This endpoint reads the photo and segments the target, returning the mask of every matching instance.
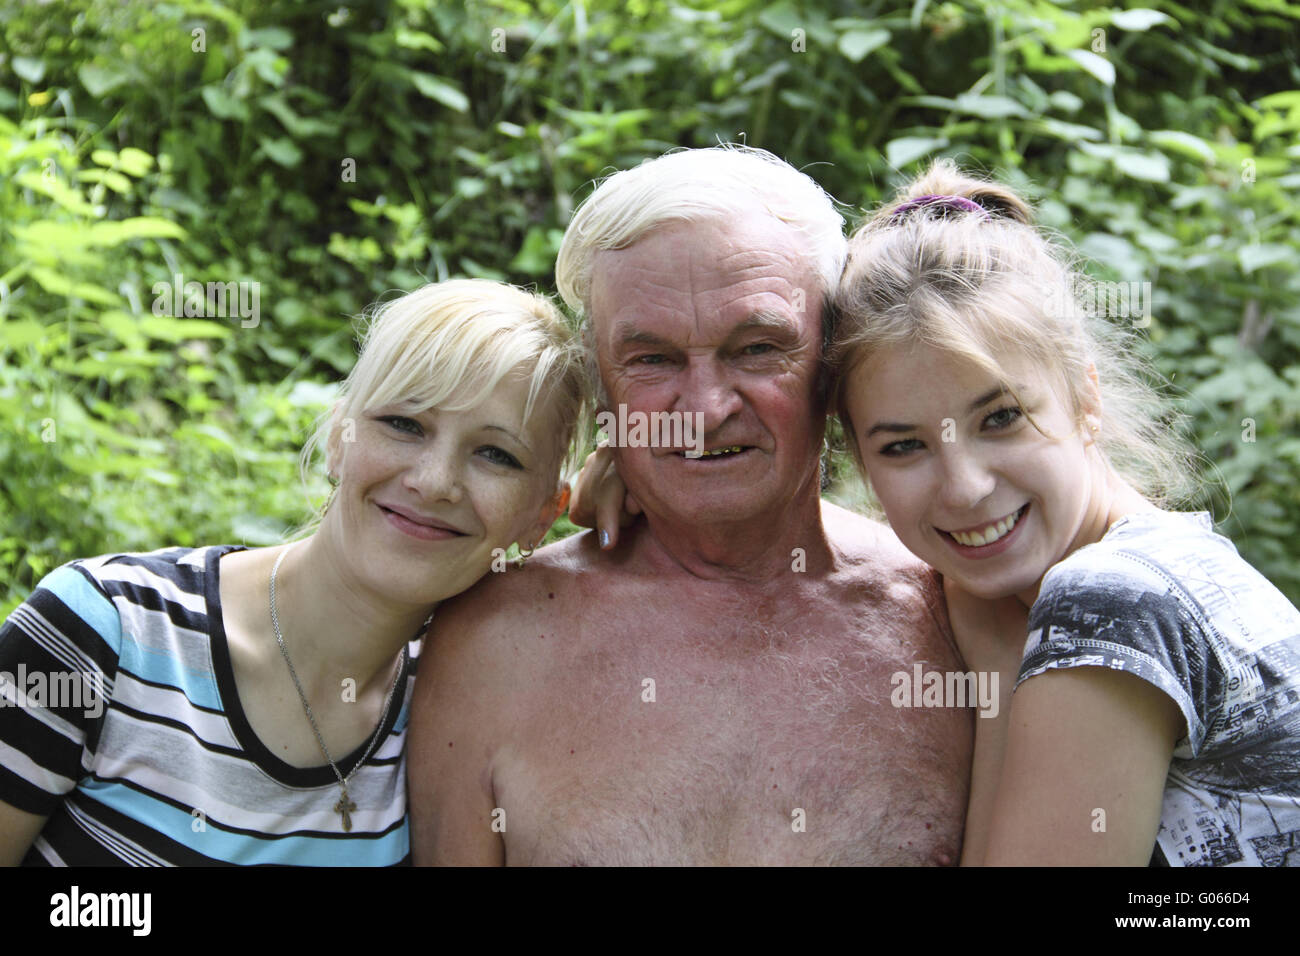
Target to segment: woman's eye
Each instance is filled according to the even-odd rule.
[[[984,420],[984,426],[994,429],[1004,429],[1015,423],[1023,414],[1022,410],[1017,406],[1007,406],[989,414]]]
[[[383,416],[378,419],[390,426],[393,430],[417,435],[422,434],[422,429],[418,422],[408,417],[402,416]]]
[[[760,355],[765,354],[773,350],[774,346],[770,343],[754,343],[744,347],[741,352],[746,355]]]
[[[496,446],[485,446],[479,449],[479,453],[484,457],[493,463],[507,467],[522,470],[522,466],[516,457]]]
[[[666,361],[666,357],[661,354],[652,354],[648,355],[643,355],[638,357],[634,360],[636,364],[653,365],[661,364]]]
[[[906,455],[923,447],[923,443],[918,439],[907,439],[901,441],[890,443],[882,447],[879,453],[886,456],[893,457],[899,457]]]

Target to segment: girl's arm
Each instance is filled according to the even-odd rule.
[[[0,800],[0,867],[11,867],[20,864],[31,845],[43,828],[47,817],[26,812]]]
[[[987,844],[989,825],[1002,767],[1012,692],[1022,657],[1027,625],[1027,610],[1014,598],[992,601],[977,598],[960,589],[951,579],[944,579],[945,599],[955,640],[968,670],[997,675],[998,709],[990,716],[977,711],[970,785],[961,859],[962,866],[982,863]]]
[[[1048,671],[1027,679],[1014,695],[1000,781],[991,808],[985,865],[1147,865],[1159,825],[1164,787],[1175,743],[1184,732],[1184,718],[1171,697],[1134,675],[1101,666]]]

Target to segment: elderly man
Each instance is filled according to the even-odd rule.
[[[556,265],[560,292],[587,317],[604,406],[629,418],[677,411],[703,427],[702,450],[633,441],[615,451],[619,472],[645,515],[608,551],[588,532],[541,550],[522,572],[495,574],[440,609],[421,664],[410,736],[409,782],[415,862],[483,864],[952,864],[959,856],[972,738],[969,709],[894,706],[892,674],[959,670],[936,578],[882,526],[819,500],[819,459],[826,414],[822,359],[824,308],[845,256],[841,218],[817,184],[774,157],[756,150],[717,148],[673,153],[608,178],[573,217]]]

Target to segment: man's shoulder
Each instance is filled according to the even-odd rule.
[[[592,552],[599,553],[591,532],[575,535],[540,549],[522,566],[509,562],[500,570],[490,571],[467,591],[442,603],[435,617],[434,633],[506,630],[522,616],[533,617],[565,606],[561,599],[592,564]]]
[[[930,577],[935,573],[906,549],[888,525],[829,502],[822,501],[822,519],[828,539],[844,559],[865,569],[873,569],[888,573],[900,573]]]

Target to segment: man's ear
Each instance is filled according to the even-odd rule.
[[[525,547],[534,548],[538,547],[548,531],[560,515],[564,513],[567,508],[570,496],[570,486],[566,481],[547,501],[542,507],[538,520],[529,530],[523,543]]]

